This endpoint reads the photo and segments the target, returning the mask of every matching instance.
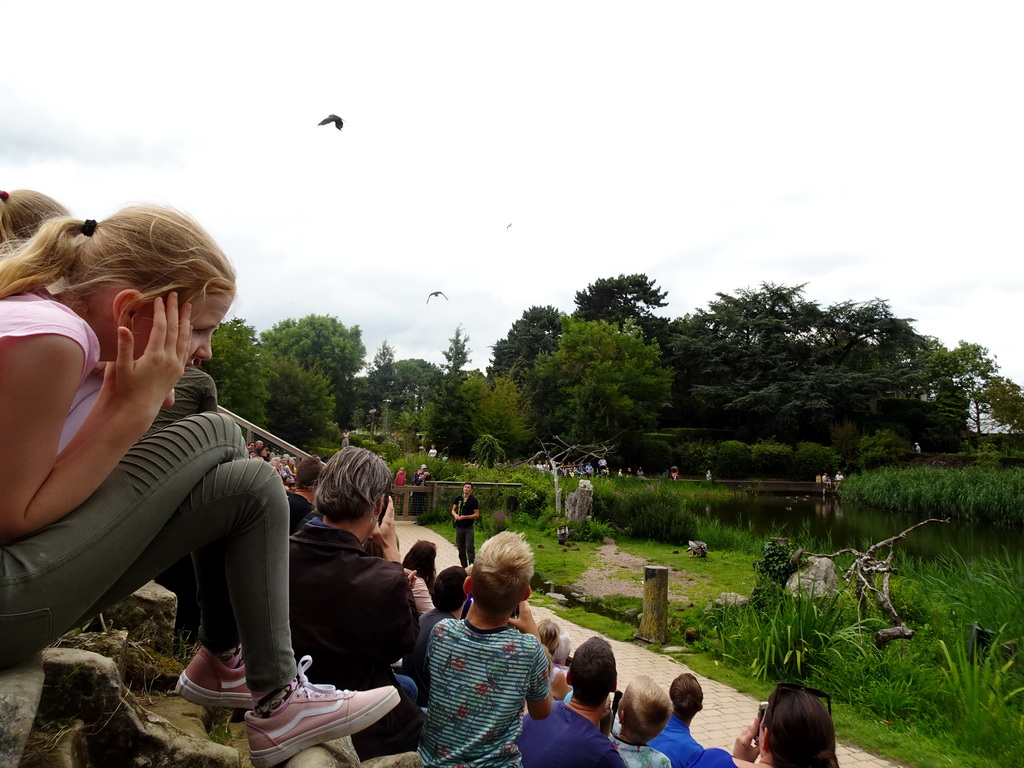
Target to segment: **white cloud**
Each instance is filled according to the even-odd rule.
[[[5,65],[0,75],[0,186],[41,188],[83,216],[100,217],[133,200],[166,202],[189,210],[221,240],[239,266],[241,294],[235,311],[262,330],[283,318],[325,312],[361,329],[370,354],[386,336],[399,354],[438,361],[457,324],[465,326],[475,366],[485,366],[491,346],[529,306],[549,304],[571,311],[574,293],[599,277],[644,271],[669,292],[668,315],[689,313],[722,293],[767,282],[807,283],[806,296],[821,301],[888,299],[897,315],[917,318],[916,328],[951,345],[961,338],[987,345],[1012,377],[1024,381],[1024,357],[1016,340],[1017,265],[1024,243],[1017,221],[1024,199],[1024,119],[1014,96],[1024,56],[1016,39],[1022,12],[1012,3],[978,3],[965,10],[920,3],[865,3],[841,8],[815,3],[731,4],[566,2],[557,4],[365,3],[211,4],[185,0],[172,6],[102,1],[87,15],[73,2],[23,4],[6,10]],[[346,120],[343,132],[316,124],[332,111]],[[423,303],[432,290],[444,290],[452,301]]]

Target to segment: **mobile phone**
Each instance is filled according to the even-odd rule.
[[[761,728],[761,724],[765,712],[768,706],[768,701],[761,701],[759,705],[757,717],[758,723],[757,731],[754,737],[754,743],[759,745],[759,736]]]
[[[619,690],[616,690],[613,695],[612,706],[611,705],[612,718],[614,719],[619,707],[621,700],[623,697],[623,691]]]
[[[386,495],[383,500],[381,511],[379,516],[377,520],[378,526],[381,526],[384,518],[387,512],[389,505],[391,502],[391,497],[388,495]]]

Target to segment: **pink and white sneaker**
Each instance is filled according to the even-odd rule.
[[[294,689],[283,704],[266,717],[252,711],[246,712],[245,719],[251,761],[254,768],[266,768],[284,762],[303,749],[337,738],[359,732],[380,719],[400,702],[399,691],[393,687],[382,687],[363,692],[340,690],[328,685],[313,685],[308,682],[304,672],[312,662],[311,657],[305,655],[300,661]]]
[[[202,646],[199,652],[180,676],[176,686],[176,692],[188,701],[208,707],[222,707],[248,709],[252,707],[252,695],[246,683],[244,663],[235,668],[224,663],[213,652]]]

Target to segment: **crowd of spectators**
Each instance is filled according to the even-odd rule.
[[[647,677],[635,678],[620,695],[614,652],[605,640],[593,637],[574,651],[568,633],[553,620],[535,622],[526,600],[533,571],[533,552],[520,534],[505,531],[486,540],[469,569],[457,566],[436,573],[436,545],[418,540],[403,556],[399,551],[390,491],[395,479],[382,459],[360,448],[346,447],[326,463],[310,458],[298,464],[292,514],[299,522],[291,543],[291,618],[295,656],[310,655],[318,678],[339,687],[362,689],[391,684],[401,692],[400,705],[352,739],[361,759],[415,749],[427,768],[481,765],[520,765],[530,768],[610,767],[677,768],[749,765],[760,756],[765,764],[805,766],[834,767],[827,759],[835,742],[823,719],[806,719],[798,725],[813,730],[814,762],[789,762],[777,750],[792,748],[793,735],[772,739],[767,712],[740,736],[731,756],[721,750],[705,750],[690,734],[690,723],[703,707],[703,692],[695,675],[683,673],[666,692]],[[814,716],[820,704],[814,697],[807,710]],[[776,706],[776,729],[784,711]]]
[[[703,708],[703,690],[694,674],[676,677],[667,692],[645,677],[637,677],[620,693],[613,649],[601,637],[588,640],[573,653],[570,635],[552,619],[535,623],[527,601],[534,554],[521,535],[505,531],[486,540],[469,569],[457,566],[436,573],[436,544],[419,540],[404,555],[400,554],[390,491],[393,485],[420,485],[430,476],[423,465],[408,479],[403,467],[393,476],[381,458],[357,447],[346,447],[325,463],[318,456],[296,461],[254,440],[249,457],[270,462],[288,488],[290,519],[290,615],[295,658],[310,657],[317,680],[356,691],[391,685],[400,692],[400,704],[351,738],[361,759],[416,750],[426,768],[485,765],[557,768],[628,766],[634,768],[715,768],[764,764],[834,768],[834,729],[817,693],[782,685],[769,700],[769,707],[737,739],[732,753],[702,747],[690,733],[690,724]],[[565,472],[598,472],[582,464]]]

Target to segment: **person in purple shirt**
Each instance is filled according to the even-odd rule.
[[[600,730],[600,723],[607,710],[608,695],[616,689],[617,673],[613,651],[607,641],[598,637],[593,637],[582,644],[574,655],[567,677],[569,684],[573,686],[573,696],[570,703],[554,702],[549,716],[542,720],[535,720],[528,715],[524,718],[522,733],[517,742],[521,755],[523,768],[626,768],[612,741]]]
[[[673,713],[662,733],[648,742],[650,746],[666,755],[671,761],[672,768],[689,768],[704,750],[690,734],[690,725],[694,716],[703,708],[703,691],[696,677],[691,673],[683,673],[675,678],[670,686],[669,695],[672,702]]]

